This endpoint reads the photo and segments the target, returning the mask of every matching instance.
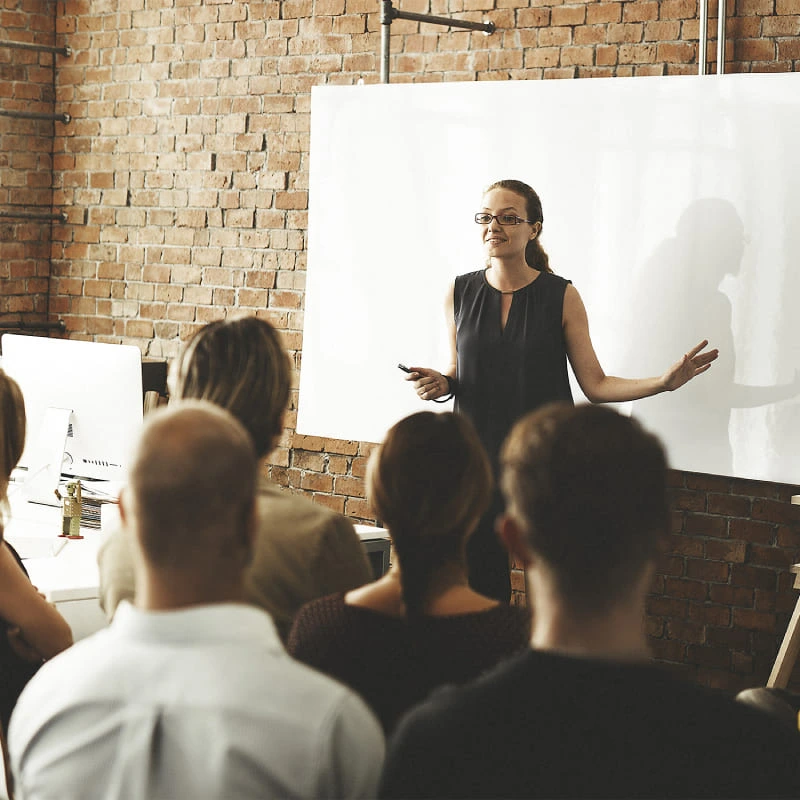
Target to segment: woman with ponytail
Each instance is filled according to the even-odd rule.
[[[461,414],[421,412],[401,420],[389,431],[383,444],[372,454],[367,476],[367,497],[374,511],[388,528],[394,549],[394,561],[387,575],[359,589],[307,603],[295,618],[288,645],[291,655],[354,688],[370,704],[388,732],[402,713],[444,683],[465,683],[525,646],[529,637],[529,621],[525,612],[479,594],[469,587],[465,557],[465,545],[490,500],[492,480],[489,462],[472,424]]]
[[[481,208],[475,215],[487,258],[486,268],[457,277],[446,298],[446,318],[451,346],[451,362],[444,372],[424,367],[413,367],[406,379],[412,382],[419,397],[427,401],[455,395],[455,409],[471,418],[489,455],[496,475],[501,444],[515,422],[528,412],[552,401],[573,402],[566,364],[568,359],[583,393],[592,403],[625,402],[676,389],[706,370],[719,352],[705,350],[708,341],[700,342],[660,376],[641,379],[626,379],[604,374],[591,341],[586,310],[578,291],[565,279],[554,274],[541,243],[543,215],[540,197],[529,185],[517,180],[502,180],[490,185],[484,194]],[[471,586],[482,594],[509,602],[511,589],[508,556],[495,536],[494,523],[504,506],[497,490],[469,545],[467,555]]]

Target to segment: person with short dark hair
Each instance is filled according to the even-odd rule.
[[[294,615],[305,602],[338,591],[347,591],[369,582],[373,577],[367,554],[350,520],[300,495],[285,490],[265,477],[270,456],[284,431],[284,417],[289,397],[291,377],[289,360],[276,329],[268,322],[255,316],[210,322],[192,337],[172,364],[170,375],[171,400],[203,399],[230,411],[251,435],[258,458],[258,530],[252,562],[246,576],[247,598],[270,613],[283,639],[287,636]],[[132,550],[122,531],[114,531],[104,543],[99,554],[101,606],[111,618],[119,601],[134,596]]]
[[[388,528],[396,556],[388,575],[359,589],[313,601],[300,609],[290,634],[288,648],[295,657],[356,689],[374,710],[388,732],[400,715],[443,683],[465,683],[525,647],[529,632],[528,612],[476,593],[468,584],[464,546],[488,503],[492,482],[488,459],[470,421],[461,414],[420,412],[395,423],[370,459],[367,477],[367,494],[374,511]]]
[[[70,800],[105,797],[147,800],[154,798],[337,798],[374,796],[383,758],[383,736],[377,721],[356,694],[288,657],[267,612],[246,602],[245,571],[252,555],[256,528],[256,456],[250,435],[228,412],[205,401],[186,401],[151,415],[145,425],[120,502],[122,520],[134,544],[135,606],[124,600],[109,627],[85,639],[45,665],[26,687],[12,716],[9,735],[11,762],[19,797]]]
[[[514,426],[501,451],[502,487],[507,504],[497,529],[510,550],[526,567],[533,614],[531,648],[466,687],[443,690],[401,720],[390,745],[380,796],[387,798],[551,797],[796,797],[800,791],[800,737],[756,711],[735,702],[732,696],[680,680],[649,661],[644,625],[644,607],[660,543],[668,529],[665,456],[659,441],[633,420],[604,407],[549,405],[524,417]]]

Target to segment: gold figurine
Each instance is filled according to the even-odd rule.
[[[80,528],[82,504],[81,484],[79,480],[69,481],[65,486],[67,494],[66,496],[59,495],[62,502],[62,532],[60,536],[73,539],[82,539],[80,532]]]

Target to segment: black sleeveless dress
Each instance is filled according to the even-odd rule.
[[[568,280],[544,271],[532,282],[514,293],[505,329],[501,328],[501,293],[487,282],[484,269],[456,277],[454,299],[457,350],[458,384],[455,409],[471,418],[489,455],[496,476],[501,445],[515,422],[527,412],[553,401],[573,402],[567,370],[567,357],[562,324],[564,296]],[[494,520],[504,507],[497,488],[491,506],[468,543],[467,554],[472,588],[484,594],[507,602],[510,598],[510,575],[508,558],[494,531]]]

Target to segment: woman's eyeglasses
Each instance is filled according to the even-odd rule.
[[[493,219],[497,221],[502,226],[507,226],[516,225],[521,223],[536,224],[529,220],[520,218],[513,214],[506,214],[494,215],[487,213],[476,213],[474,217],[475,223],[485,225],[490,224]]]

